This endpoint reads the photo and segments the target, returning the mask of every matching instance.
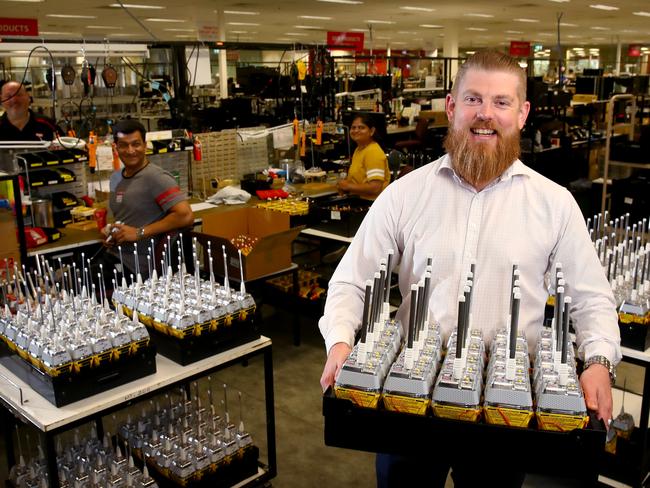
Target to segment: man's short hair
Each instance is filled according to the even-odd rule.
[[[113,133],[114,142],[118,142],[118,133],[125,135],[131,134],[135,132],[140,132],[143,141],[146,141],[146,129],[141,123],[134,119],[126,119],[118,122],[114,125],[112,129]]]
[[[492,50],[482,50],[477,52],[466,60],[458,69],[452,88],[451,93],[453,97],[457,97],[457,91],[465,75],[470,69],[474,69],[490,71],[499,71],[511,73],[517,76],[519,82],[518,95],[522,104],[526,99],[527,78],[525,70],[521,68],[516,59],[510,56],[500,52]]]

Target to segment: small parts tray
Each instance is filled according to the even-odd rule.
[[[516,428],[444,419],[429,415],[425,416],[392,412],[381,409],[367,409],[354,406],[351,401],[336,398],[331,388],[323,396],[324,435],[325,445],[365,451],[405,455],[426,453],[435,457],[435,445],[440,445],[447,455],[460,459],[467,457],[470,445],[480,449],[481,460],[488,463],[493,459],[497,466],[507,459],[509,464],[523,469],[527,472],[537,472],[580,479],[588,483],[596,483],[601,460],[604,456],[605,432],[604,424],[592,416],[588,427],[567,432],[541,431],[536,428],[534,418],[529,428]],[[554,460],[559,462],[540,463],[540,460]]]
[[[316,229],[347,237],[353,237],[356,233],[373,201],[366,200],[356,197],[335,197],[322,201],[317,201],[316,205],[313,209],[314,217],[312,223],[312,227]]]

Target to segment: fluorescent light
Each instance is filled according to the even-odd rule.
[[[583,36],[577,35],[567,35],[568,38],[577,39],[582,37]]]
[[[48,31],[40,31],[39,34],[50,35],[61,35],[70,34],[70,32],[49,31]]]
[[[386,36],[376,36],[376,39],[381,40],[388,40],[392,39],[392,37]]]
[[[562,22],[561,21],[560,26],[565,27],[578,27],[578,25],[576,24],[570,23],[566,23]]]
[[[108,33],[107,36],[112,37],[128,37],[132,38],[137,36],[136,35],[132,33]]]
[[[601,4],[592,4],[588,6],[591,8],[608,11],[614,11],[619,10],[619,7]]]
[[[516,34],[524,34],[524,31],[512,30],[506,30],[505,33]]]
[[[650,12],[640,11],[636,12],[633,12],[633,15],[639,16],[650,17]]]
[[[228,34],[246,34],[249,32],[247,31],[234,30],[230,31],[227,31]]]
[[[406,43],[407,42],[400,41],[396,41],[391,43],[393,45],[405,45]]]
[[[186,20],[178,19],[158,18],[146,18],[145,21],[153,22],[168,23],[182,23],[186,22]]]
[[[300,36],[304,37],[309,35],[305,33],[299,33],[287,32],[283,34],[289,36]]]
[[[363,1],[357,0],[318,0],[316,1],[327,3],[347,4],[348,5],[359,5],[364,3]]]
[[[180,38],[194,38],[197,36],[191,35],[186,35],[178,34],[180,35],[176,35],[173,37]]]
[[[475,13],[465,13],[464,16],[482,18],[492,18],[495,16],[491,14]]]
[[[424,12],[431,12],[435,11],[435,9],[423,7],[411,6],[400,6],[399,8],[403,10],[411,11]]]
[[[241,22],[228,22],[228,25],[241,26],[258,26],[261,24],[257,23]]]
[[[113,29],[120,30],[124,28],[121,26],[112,26],[94,25],[86,25],[88,26],[83,26],[87,29],[103,29],[108,30]]]
[[[635,33],[639,32],[636,30],[628,29],[624,29],[620,32],[625,33]]]
[[[316,26],[300,25],[294,25],[294,28],[302,29],[307,30],[323,30],[324,28],[320,26]]]
[[[303,15],[302,16],[301,14],[298,18],[314,20],[330,20],[334,19],[332,17],[324,16]]]
[[[486,28],[473,27],[469,27],[465,29],[469,31],[479,31],[481,32],[489,30]]]
[[[420,24],[419,27],[437,29],[437,28],[441,28],[443,27],[442,25],[428,24]]]
[[[394,24],[397,23],[393,21],[379,20],[375,20],[369,19],[371,20],[365,20],[365,22],[373,24]]]
[[[470,55],[472,55],[476,53],[476,51],[466,51],[465,54]]]
[[[47,14],[46,17],[59,18],[83,19],[94,19],[97,17],[95,16],[84,15],[68,14]]]
[[[354,32],[369,32],[369,30],[364,28],[352,28],[348,30]]]
[[[417,33],[418,32],[412,31],[397,31],[398,34],[409,35],[413,35]]]
[[[133,4],[129,4],[125,3],[121,5],[118,3],[114,3],[109,5],[110,7],[117,8],[122,8],[122,6],[126,8],[139,9],[164,9],[167,7],[163,6],[153,5]]]
[[[608,27],[594,26],[591,27],[592,30],[603,31],[612,30]]]
[[[167,28],[162,30],[170,32],[194,32],[195,29],[183,28]]]
[[[249,11],[229,10],[224,10],[223,12],[224,14],[235,15],[259,15],[259,12],[253,11]]]
[[[27,3],[41,3],[45,1],[46,0],[3,0],[6,1],[18,2]]]
[[[569,0],[549,0],[549,1],[557,3],[567,3],[571,1]]]
[[[539,21],[538,19],[520,18],[514,18],[513,21],[525,23],[538,23]]]
[[[542,32],[537,34],[538,36],[549,37],[547,36],[552,36],[555,34],[546,32]]]
[[[607,39],[608,38],[600,37],[593,37],[592,40],[597,41],[606,41]]]

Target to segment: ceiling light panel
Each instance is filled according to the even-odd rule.
[[[110,7],[115,8],[120,8],[125,7],[123,8],[140,9],[164,9],[167,7],[157,5],[135,4],[131,4],[125,3],[121,4],[117,3],[114,3],[109,5]]]
[[[410,11],[421,12],[431,12],[435,11],[435,9],[423,7],[411,6],[400,6],[399,9]]]
[[[466,13],[462,15],[469,17],[482,18],[492,18],[495,16],[491,14],[475,13]]]
[[[333,17],[323,16],[303,15],[301,15],[297,17],[299,18],[313,20],[333,20]]]
[[[224,14],[233,15],[259,15],[259,12],[254,11],[250,11],[230,10],[224,10],[223,12]]]
[[[638,12],[633,12],[633,15],[646,17],[650,17],[650,12],[642,11],[636,11]]]
[[[420,24],[419,27],[435,29],[441,28],[443,27],[442,25],[428,24]]]
[[[590,8],[608,11],[614,11],[619,10],[619,7],[612,6],[603,4],[593,4],[589,5]]]
[[[322,30],[325,29],[321,26],[317,26],[299,25],[294,25],[293,27],[298,29],[309,30]]]
[[[257,26],[261,25],[259,23],[241,22],[229,22],[226,24],[236,26]]]
[[[94,16],[86,15],[70,14],[46,14],[46,17],[59,18],[80,19],[94,19],[98,17]]]
[[[522,18],[514,18],[513,21],[525,23],[538,23],[539,21],[538,19]]]
[[[338,4],[355,5],[359,5],[364,3],[363,1],[357,0],[317,0],[317,1],[325,3],[334,3]]]
[[[184,23],[187,21],[183,19],[178,19],[158,18],[147,18],[143,20],[150,22],[167,23]]]
[[[372,20],[365,20],[365,22],[372,24],[394,24],[397,23],[393,21],[379,20],[374,20],[370,19]]]

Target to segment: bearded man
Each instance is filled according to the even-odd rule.
[[[473,326],[481,328],[488,345],[498,327],[504,327],[509,312],[512,265],[519,264],[521,303],[519,327],[525,334],[533,351],[543,322],[548,291],[545,276],[561,262],[566,283],[565,294],[572,297],[571,316],[574,323],[578,356],[587,366],[580,378],[588,408],[607,422],[612,417],[611,375],[622,354],[614,298],[590,239],[580,209],[568,191],[530,169],[519,160],[519,138],[531,105],[526,100],[526,75],[514,59],[492,50],[475,53],[460,67],[451,92],[445,100],[450,127],[445,143],[446,155],[392,183],[376,200],[329,283],[327,302],[319,326],[329,352],[321,380],[323,390],[332,385],[352,347],[361,322],[365,283],[378,269],[379,262],[391,248],[399,265],[399,288],[403,299],[396,318],[407,325],[410,302],[410,285],[422,279],[429,257],[432,261],[432,278],[428,309],[429,317],[440,323],[444,344],[457,323],[458,303],[470,266],[475,263],[472,309]],[[432,441],[432,450],[421,459],[379,454],[377,458],[377,486],[443,486],[451,465],[455,486],[521,486],[525,474],[512,467],[480,466],[480,452],[466,456],[466,460],[447,459],[443,452],[436,452]]]

